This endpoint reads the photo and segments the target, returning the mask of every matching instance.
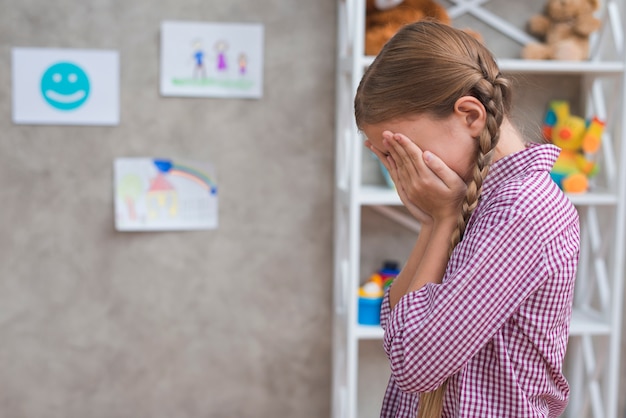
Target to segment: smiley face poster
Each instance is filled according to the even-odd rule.
[[[13,121],[18,124],[77,125],[119,125],[119,55],[117,51],[103,50],[55,49],[32,48],[13,48],[12,53],[13,91]]]

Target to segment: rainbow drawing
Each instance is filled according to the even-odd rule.
[[[160,231],[217,229],[218,225],[218,190],[212,163],[191,160],[176,160],[150,157],[142,158],[116,158],[114,162],[115,204],[115,223],[117,231]]]
[[[213,195],[217,194],[217,189],[216,182],[207,174],[195,168],[186,165],[176,164],[171,160],[159,159],[155,159],[154,163],[158,170],[162,173],[174,176],[178,176],[195,182]]]

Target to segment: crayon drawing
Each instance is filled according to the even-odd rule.
[[[161,26],[161,64],[160,91],[163,96],[215,97],[220,98],[261,98],[263,93],[263,26],[259,24],[227,23],[210,23],[165,21]]]
[[[116,229],[120,231],[192,230],[205,229],[213,229],[217,227],[217,187],[214,178],[212,165],[205,163],[164,159],[142,158],[118,158],[114,162],[115,206],[115,217]]]

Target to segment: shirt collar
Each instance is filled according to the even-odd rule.
[[[552,144],[543,144],[531,143],[523,150],[503,157],[492,164],[483,185],[481,198],[485,198],[489,193],[501,183],[522,173],[526,173],[534,171],[544,171],[549,172],[553,166],[560,153],[560,149]]]

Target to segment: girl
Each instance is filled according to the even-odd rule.
[[[423,227],[403,269],[385,295],[381,314],[384,331],[384,348],[390,362],[391,374],[380,417],[516,417],[557,417],[565,410],[570,388],[561,371],[569,333],[575,273],[579,254],[579,220],[575,209],[548,174],[560,151],[553,145],[526,144],[509,121],[511,90],[509,81],[501,75],[492,55],[483,45],[460,30],[432,22],[418,22],[404,27],[389,41],[365,73],[355,96],[355,113],[357,125],[367,138],[366,145],[377,155],[389,171],[404,205]]]

